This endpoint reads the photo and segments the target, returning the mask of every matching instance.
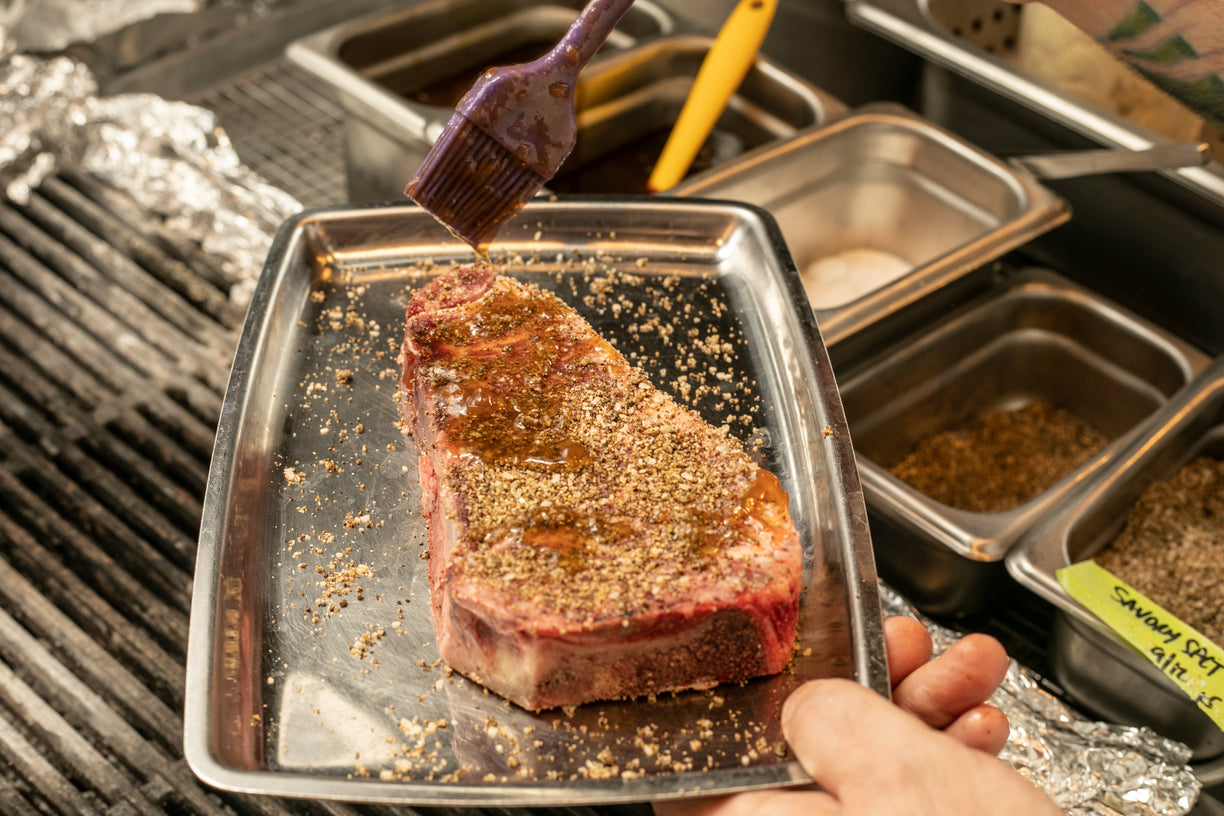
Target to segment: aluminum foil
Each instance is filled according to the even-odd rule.
[[[77,42],[87,42],[141,20],[163,13],[188,13],[200,10],[204,0],[0,0],[0,53],[23,52],[55,52]]]
[[[1013,661],[1004,680],[990,701],[1008,716],[1011,736],[999,757],[1042,788],[1062,808],[1075,816],[1180,816],[1189,812],[1197,801],[1202,786],[1188,764],[1192,752],[1185,744],[1165,738],[1151,730],[1088,720],[1041,687],[1041,676]],[[957,641],[962,635],[922,617],[897,592],[882,584],[881,593],[884,615],[906,615],[921,620],[931,634],[937,655]]]
[[[247,302],[279,224],[302,207],[293,197],[261,179],[243,164],[211,111],[147,94],[98,97],[96,82],[86,66],[63,56],[45,60],[18,54],[0,63],[0,120],[11,124],[0,136],[0,184],[7,198],[25,203],[42,180],[54,172],[71,170],[90,174],[134,198],[162,237],[191,255],[203,250],[231,283],[230,296],[241,304]]]

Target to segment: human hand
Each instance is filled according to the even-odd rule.
[[[913,618],[899,616],[884,620],[885,645],[889,664],[893,703],[916,716],[930,727],[944,731],[967,746],[995,755],[1004,747],[1009,734],[1008,722],[1003,712],[985,702],[996,690],[1008,670],[1009,660],[1004,649],[993,637],[977,634],[965,635],[936,659],[931,661],[932,641],[925,627]]]
[[[743,793],[728,797],[655,803],[657,816],[714,816],[854,814],[860,816],[895,814],[1021,814],[1041,816],[1060,812],[1044,793],[994,757],[1007,740],[1008,729],[1005,714],[983,702],[993,693],[1007,670],[1008,658],[996,640],[982,635],[967,635],[932,661],[930,638],[922,624],[906,617],[885,620],[885,636],[893,693],[892,703],[853,681],[834,679],[813,681],[797,689],[783,706],[782,727],[793,754],[822,790],[783,789]]]

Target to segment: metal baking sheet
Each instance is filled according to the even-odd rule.
[[[289,796],[424,804],[549,805],[627,802],[809,782],[784,745],[778,716],[785,696],[806,679],[841,675],[888,695],[879,605],[865,510],[847,427],[824,346],[777,227],[765,212],[742,204],[602,198],[534,202],[513,222],[492,254],[506,272],[556,291],[666,390],[745,440],[785,485],[806,552],[797,656],[785,673],[743,684],[531,714],[442,666],[433,638],[414,444],[397,429],[397,351],[409,292],[451,264],[474,256],[416,207],[379,205],[302,213],[283,227],[266,263],[241,340],[220,422],[201,526],[188,658],[185,753],[200,778],[220,788]]]

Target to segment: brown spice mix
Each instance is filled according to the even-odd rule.
[[[1224,644],[1224,460],[1201,457],[1182,468],[1169,481],[1157,482],[1146,488],[1132,507],[1122,532],[1094,560],[1218,644]]]
[[[1005,512],[1030,500],[1102,449],[1109,441],[1105,435],[1080,418],[1046,400],[1036,400],[1016,410],[997,410],[980,413],[967,428],[942,432],[923,439],[904,458],[889,469],[893,475],[937,501],[957,509],[987,513]]]

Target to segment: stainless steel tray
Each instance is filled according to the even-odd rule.
[[[799,269],[808,284],[808,294],[827,344],[833,345],[960,278],[997,257],[1066,221],[1071,215],[1064,201],[1029,177],[899,105],[882,103],[865,106],[826,126],[810,128],[791,139],[753,151],[678,186],[673,194],[739,200],[763,207],[777,219]],[[846,252],[884,252],[909,266],[871,284],[825,283],[814,266]],[[848,263],[851,273],[868,274],[868,268]]]
[[[861,487],[833,374],[810,310],[803,309],[798,278],[772,218],[755,208],[725,203],[603,198],[531,203],[494,248],[495,257],[513,258],[513,272],[557,291],[681,399],[753,442],[787,488],[806,553],[798,651],[790,671],[741,685],[535,714],[514,707],[439,665],[430,614],[415,449],[397,430],[395,354],[407,292],[437,272],[435,264],[470,260],[470,253],[416,207],[375,206],[304,213],[285,224],[272,250],[244,327],[220,423],[202,520],[188,654],[184,752],[196,774],[215,787],[272,794],[405,803],[550,805],[643,800],[808,782],[782,745],[779,706],[791,690],[806,679],[841,675],[888,694],[878,595]],[[601,295],[631,302],[620,314]],[[469,770],[459,781],[441,779],[462,765]],[[676,375],[691,357],[696,364],[686,380]],[[727,375],[724,379],[697,376],[712,366]],[[619,284],[605,269],[638,276]],[[655,316],[666,331],[641,330]],[[731,347],[710,345],[713,331]]]
[[[1056,579],[1057,570],[1093,556],[1121,531],[1132,504],[1150,483],[1168,478],[1195,457],[1224,455],[1224,358],[1194,380],[1152,418],[1149,433],[1131,443],[1105,469],[1100,478],[1079,488],[1069,511],[1047,520],[1023,539],[1005,560],[1008,569],[1018,582],[1055,605],[1059,612],[1050,644],[1049,656],[1053,676],[1079,704],[1100,716],[1123,723],[1144,725],[1192,747],[1198,776],[1206,783],[1224,782],[1224,733],[1159,671],[1112,633],[1099,619],[1066,593]]]

